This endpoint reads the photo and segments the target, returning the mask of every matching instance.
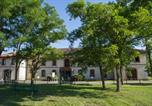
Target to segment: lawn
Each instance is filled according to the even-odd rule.
[[[25,91],[21,91],[15,92],[8,86],[4,86],[0,85],[0,106],[152,106],[152,85],[124,85],[122,90],[123,91],[119,93],[115,92],[115,86],[110,84],[106,86],[109,88],[106,90],[101,90],[100,85],[61,85],[63,86],[55,85],[36,85],[40,91],[33,97],[30,96],[30,92]]]

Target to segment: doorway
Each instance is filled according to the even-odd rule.
[[[127,79],[130,80],[137,80],[137,69],[135,68],[128,68],[127,71]]]
[[[7,69],[8,70],[4,70],[4,81],[10,81],[11,79],[11,70]]]
[[[62,68],[60,68],[60,74],[61,80],[66,81],[70,81],[71,79],[72,74],[71,69],[72,68],[69,68],[65,67],[67,68],[64,67]]]

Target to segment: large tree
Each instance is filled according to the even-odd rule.
[[[97,50],[101,50],[103,53],[105,48],[109,48],[113,47],[117,48],[113,51],[111,49],[109,53],[110,55],[109,56],[99,55],[94,55],[98,53],[91,54],[94,56],[94,61],[98,61],[98,59],[105,60],[109,61],[107,60],[113,59],[113,66],[116,67],[117,88],[116,91],[120,91],[121,79],[122,75],[121,77],[122,68],[123,66],[128,64],[131,60],[135,53],[133,49],[134,42],[133,44],[134,38],[133,33],[129,28],[129,20],[122,15],[121,14],[123,7],[120,6],[114,3],[106,4],[99,3],[93,4],[89,3],[85,4],[84,0],[80,0],[80,1],[73,3],[68,6],[68,11],[73,19],[78,17],[81,19],[82,25],[79,29],[75,30],[77,32],[72,34],[75,35],[71,41],[75,40],[76,38],[80,38],[82,42],[81,45],[83,45],[82,47],[88,46],[89,47],[94,49],[89,49],[96,51],[100,54],[105,54],[100,52]],[[107,59],[102,59],[102,58],[106,58]],[[127,57],[125,58],[122,57]],[[100,62],[103,64],[101,61]]]
[[[35,50],[35,48],[44,48],[44,50],[52,43],[63,38],[64,38],[66,31],[62,21],[59,17],[54,7],[51,6],[43,2],[43,0],[28,0],[24,1],[22,0],[18,0],[6,1],[2,0],[0,3],[2,10],[0,13],[1,15],[0,17],[1,21],[0,26],[1,30],[0,37],[1,38],[0,42],[1,46],[0,49],[0,53],[6,48],[10,48],[14,50],[16,55],[15,74],[15,80],[17,80],[18,72],[19,67],[21,62],[24,58],[24,53],[27,48],[29,49],[29,46],[34,47],[33,50]],[[35,45],[41,44],[38,46],[42,46],[43,47],[31,46],[32,44]],[[40,39],[38,40],[36,42],[36,39]],[[37,43],[39,44],[34,44]]]
[[[140,39],[146,48],[147,60],[147,67],[149,71],[149,74],[152,75],[152,54],[151,56],[152,50],[152,17],[150,12],[146,9],[141,7],[140,9],[139,7],[139,9],[135,11],[131,14],[133,22],[133,25],[132,25],[137,32],[138,32],[137,36],[141,38]]]
[[[32,30],[33,26],[36,25],[37,22],[41,21],[43,17],[42,13],[44,13],[44,11],[42,11],[42,4],[43,2],[39,0],[25,0],[27,1],[19,0],[1,0],[0,3],[1,10],[0,15],[0,51],[0,55],[5,49],[10,48],[14,50],[16,55],[15,74],[15,80],[17,80],[17,75],[20,64],[22,60],[21,53],[20,53],[23,48],[24,48],[26,43],[28,39],[27,39],[29,34]]]
[[[151,34],[152,36],[151,27],[151,21],[152,9],[151,11],[152,5],[152,1],[150,0],[117,0],[118,3],[124,7],[125,7],[124,16],[128,18],[129,19],[131,23],[130,24],[130,28],[134,29],[134,31],[138,32],[135,34],[136,38],[139,41],[137,42],[142,42],[138,45],[142,46],[141,45],[145,47],[146,48],[147,60],[147,70],[151,76],[152,74],[152,45],[151,47],[152,43],[152,39],[150,38],[152,38]]]
[[[27,39],[25,46],[22,51],[23,57],[27,58],[30,62],[29,66],[31,74],[31,84],[33,84],[33,81],[35,77],[35,75],[37,71],[40,67],[42,63],[46,61],[51,59],[55,59],[61,57],[62,55],[63,54],[59,51],[51,47],[51,44],[55,42],[64,38],[67,32],[63,23],[63,20],[59,18],[59,17],[54,7],[51,6],[47,4],[44,4],[41,11],[42,11],[42,16],[43,16],[41,21],[35,22],[37,23],[33,25],[32,29],[33,30],[29,32],[27,36],[28,41]],[[30,22],[29,20],[28,22]]]
[[[11,38],[9,40],[9,44],[8,46],[13,49],[14,52],[15,50],[15,56],[16,54],[15,61],[16,59],[15,68],[15,80],[17,80],[18,72],[20,64],[24,58],[22,56],[22,50],[26,47],[27,41],[28,43],[30,33],[33,31],[34,26],[38,26],[37,25],[38,22],[42,22],[44,17],[44,12],[42,6],[43,1],[42,3],[40,0],[34,0],[28,1],[18,0],[18,4],[14,7],[13,7],[12,11],[12,15],[13,16],[9,17],[9,28],[12,33],[11,34]]]

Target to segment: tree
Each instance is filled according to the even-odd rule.
[[[21,0],[15,1],[17,0],[7,1],[2,0],[0,3],[2,9],[1,14],[1,26],[0,26],[2,33],[0,33],[0,38],[1,38],[0,42],[1,46],[0,54],[4,49],[5,47],[10,48],[14,50],[16,54],[15,74],[15,80],[17,80],[17,76],[18,70],[21,62],[24,58],[24,54],[23,51],[25,51],[29,46],[33,39],[37,39],[38,38],[42,40],[42,39],[46,42],[43,42],[43,46],[49,46],[51,42],[52,43],[59,39],[62,39],[65,35],[66,31],[64,27],[63,22],[59,17],[56,12],[54,8],[55,7],[48,6],[50,5],[44,3],[43,0],[30,0],[25,1]],[[5,10],[5,8],[8,4],[8,6]],[[44,36],[39,36],[40,34]],[[33,38],[30,37],[33,36]],[[38,43],[41,41],[37,42]],[[7,43],[7,47],[6,45]]]
[[[133,39],[134,38],[132,30],[129,29],[129,20],[123,16],[121,15],[122,7],[114,3],[106,4],[99,3],[95,4],[88,3],[86,4],[83,0],[73,3],[68,6],[68,11],[73,19],[78,17],[81,19],[82,25],[79,29],[77,29],[75,33],[72,34],[77,36],[72,36],[73,38],[71,42],[77,38],[78,38],[82,41],[81,45],[84,45],[81,47],[88,47],[92,48],[89,50],[94,50],[93,58],[92,59],[99,62],[99,60],[97,59],[106,60],[106,62],[112,59],[113,68],[116,67],[117,83],[117,87],[116,91],[120,91],[120,87],[121,83],[120,83],[122,67],[125,65],[127,65],[134,55],[132,54],[136,54],[134,50],[133,51],[134,46]],[[111,48],[110,49],[108,53],[109,54],[107,57],[103,55],[99,55],[99,53],[103,54],[105,48],[106,50],[107,48]],[[115,47],[114,51],[113,52],[112,47]],[[103,51],[102,52],[102,53],[98,51],[99,50]],[[124,55],[127,58],[123,58]],[[100,60],[100,63],[104,65]],[[95,55],[95,51],[97,55],[99,56]]]
[[[83,0],[76,2],[69,5],[67,9],[68,9],[67,11],[69,12],[72,18],[74,18],[79,17],[81,20],[83,24],[80,28],[72,32],[69,37],[69,40],[72,42],[77,39],[81,39],[81,49],[80,50],[75,52],[74,55],[76,55],[75,61],[80,63],[81,66],[87,65],[88,66],[92,65],[97,66],[100,68],[100,71],[102,83],[102,88],[105,89],[105,72],[104,72],[107,67],[106,66],[107,61],[103,61],[106,60],[104,57],[110,56],[106,54],[109,54],[113,49],[113,55],[114,53],[115,47],[113,46],[107,47],[109,46],[105,45],[107,41],[108,40],[104,39],[103,32],[102,34],[100,30],[100,25],[97,23],[98,19],[94,19],[96,16],[98,14],[103,15],[100,13],[104,11],[105,10],[101,10],[107,5],[90,5],[92,4],[86,5]],[[96,11],[97,7],[101,6],[101,9]],[[94,22],[92,22],[90,21],[94,20]],[[100,10],[101,12],[99,12]],[[98,12],[96,13],[94,12]],[[103,65],[104,63],[104,67]]]
[[[0,48],[0,54],[5,50],[3,49],[9,48],[13,49],[15,51],[16,55],[15,73],[15,80],[17,80],[17,75],[20,64],[23,59],[21,56],[21,53],[20,53],[25,46],[28,37],[27,36],[31,30],[34,24],[35,24],[40,21],[43,18],[42,13],[42,6],[41,6],[43,2],[42,2],[39,0],[24,1],[22,0],[15,0],[7,1],[1,0],[0,2],[1,10],[2,10],[0,13],[0,30],[1,28],[0,39],[1,37],[0,43],[1,47]]]
[[[59,51],[51,47],[51,43],[53,43],[64,38],[66,34],[66,30],[64,25],[63,24],[63,20],[60,19],[54,7],[51,6],[47,4],[45,4],[41,9],[42,13],[41,15],[43,16],[41,21],[36,21],[36,24],[34,24],[31,30],[28,34],[27,36],[27,40],[25,46],[21,52],[24,58],[24,59],[28,59],[30,63],[29,62],[29,66],[31,74],[31,83],[33,86],[33,81],[35,77],[35,75],[38,69],[40,68],[41,64],[47,60],[54,59],[58,58],[62,56],[62,53]],[[30,23],[31,21],[29,20],[28,22]]]
[[[151,31],[152,25],[152,18],[151,13],[148,9],[141,7],[138,8],[138,9],[134,11],[131,15],[132,21],[132,26],[135,31],[136,29],[137,35],[140,39],[139,39],[143,44],[146,48],[147,60],[147,66],[150,73],[148,74],[152,75],[151,72],[152,74],[152,57],[151,52],[152,54],[152,48],[151,43],[152,45],[152,38],[151,40],[152,36],[151,37],[152,33],[152,29]]]
[[[15,70],[15,81],[17,80],[18,72],[20,64],[24,58],[22,56],[22,50],[25,48],[28,41],[29,34],[30,34],[33,29],[34,26],[37,25],[38,22],[42,22],[44,13],[42,6],[43,1],[42,3],[40,0],[34,0],[28,1],[18,0],[17,4],[11,9],[12,14],[8,19],[7,23],[9,23],[7,27],[8,28],[10,32],[9,33],[8,46],[6,46],[12,48],[15,52],[16,56],[15,61],[16,59]]]
[[[147,69],[150,75],[152,75],[151,72],[152,74],[152,58],[151,60],[152,56],[151,55],[152,51],[151,42],[152,42],[151,37],[151,18],[150,20],[152,12],[151,9],[152,5],[152,1],[150,0],[145,0],[147,1],[143,0],[117,0],[117,1],[120,5],[125,6],[126,10],[124,13],[126,13],[127,11],[128,15],[127,13],[127,18],[129,19],[131,23],[130,24],[131,28],[135,30],[137,32],[136,35],[138,42],[139,42],[143,43],[138,45],[144,45],[142,46],[146,47],[147,61]],[[123,5],[124,4],[126,5]],[[126,14],[125,15],[126,17]]]

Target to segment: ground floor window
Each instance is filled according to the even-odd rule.
[[[95,71],[96,70],[92,69],[90,71],[90,77],[93,77],[94,79],[95,75]]]
[[[41,75],[42,77],[46,77],[46,71],[45,70],[41,70]]]
[[[52,70],[52,77],[54,78],[56,75],[56,70]]]
[[[7,69],[5,70],[4,71],[4,80],[7,81],[11,80],[11,70]]]

